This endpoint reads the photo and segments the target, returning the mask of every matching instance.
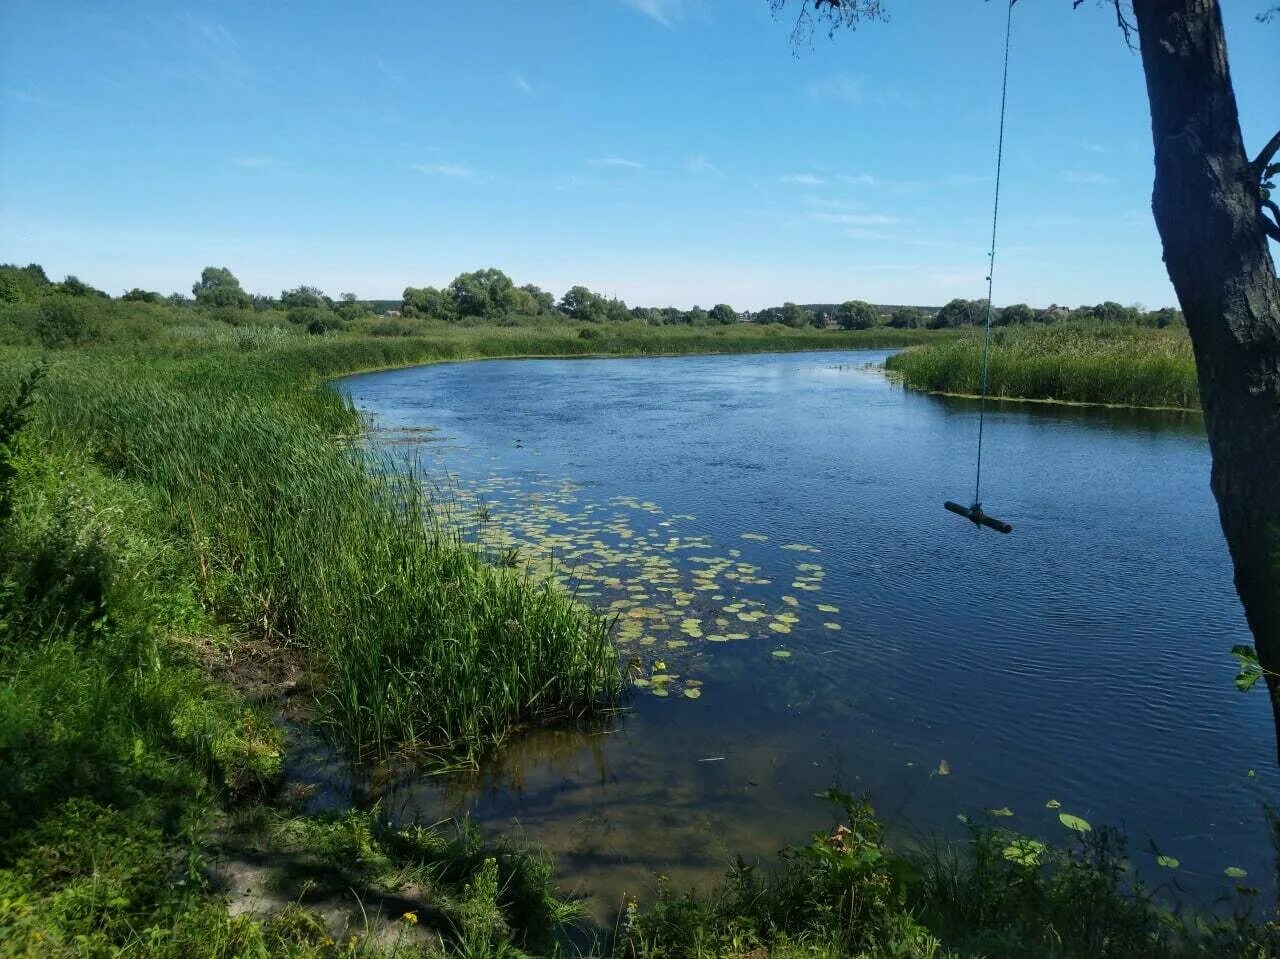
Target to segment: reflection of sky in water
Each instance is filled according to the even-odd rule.
[[[626,718],[592,730],[537,732],[519,740],[476,776],[445,781],[406,774],[389,787],[384,800],[395,815],[436,819],[441,812],[469,810],[483,823],[513,824],[557,854],[565,879],[600,894],[596,911],[607,914],[623,891],[643,893],[653,871],[686,880],[720,871],[734,853],[760,857],[827,821],[812,795],[835,778],[868,789],[903,841],[929,831],[954,832],[959,811],[1008,806],[1016,815],[1000,824],[1054,836],[1063,832],[1049,800],[1095,823],[1125,824],[1134,836],[1136,865],[1155,869],[1142,849],[1149,833],[1182,862],[1181,880],[1200,890],[1215,888],[1226,865],[1244,866],[1259,883],[1268,868],[1259,796],[1276,784],[1266,699],[1234,693],[1229,648],[1247,640],[1207,484],[1208,451],[1195,417],[997,403],[988,420],[987,507],[1018,528],[1010,538],[980,532],[940,509],[942,499],[966,499],[972,476],[975,406],[904,392],[864,365],[883,352],[589,361],[500,361],[421,368],[350,378],[341,387],[374,416],[376,441],[415,455],[436,479],[442,509],[496,556],[559,580],[617,618],[618,647],[641,684]]]

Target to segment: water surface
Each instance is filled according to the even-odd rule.
[[[1270,866],[1259,800],[1277,785],[1270,714],[1263,692],[1236,693],[1230,647],[1249,640],[1208,486],[1209,454],[1198,416],[1010,403],[988,407],[983,497],[988,511],[1015,524],[1011,537],[980,530],[941,509],[942,500],[972,498],[977,404],[909,393],[874,368],[885,352],[591,360],[521,360],[442,365],[352,377],[340,385],[373,420],[376,440],[419,456],[472,536],[494,550],[515,547],[537,575],[555,574],[590,601],[617,614],[620,647],[640,681],[626,716],[600,729],[541,732],[520,738],[475,776],[444,778],[405,773],[384,789],[390,815],[429,822],[465,812],[487,827],[519,832],[555,852],[563,882],[593,896],[595,914],[609,916],[625,893],[648,895],[658,873],[684,885],[719,874],[734,854],[759,858],[831,821],[813,795],[837,780],[869,793],[902,842],[961,831],[956,815],[1007,806],[1001,825],[1060,838],[1059,810],[1130,830],[1135,867],[1206,897],[1223,886],[1222,869],[1240,866],[1261,886]],[[1183,863],[1176,876],[1155,866],[1151,841]]]

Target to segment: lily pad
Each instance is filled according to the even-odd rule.
[[[1247,871],[1239,867],[1231,866],[1224,869],[1224,874],[1231,878],[1244,878],[1248,875]]]
[[[1049,799],[1045,804],[1045,808],[1050,809],[1058,809],[1061,807],[1061,803],[1055,799]]]
[[[1177,858],[1166,855],[1159,855],[1156,860],[1157,864],[1167,869],[1175,870],[1179,868],[1180,862]]]
[[[1003,858],[1023,866],[1030,867],[1038,866],[1041,862],[1046,848],[1045,843],[1029,838],[1023,838],[1012,841],[1003,851]]]
[[[771,652],[771,654],[774,658],[785,659],[792,657],[790,651],[783,649],[778,649]]]
[[[1062,824],[1068,828],[1082,833],[1091,832],[1091,826],[1085,819],[1066,813],[1059,813],[1059,819]]]
[[[823,627],[829,630],[835,631],[839,631],[843,628],[840,624],[833,622],[824,622]]]
[[[822,612],[827,613],[837,613],[841,610],[837,606],[829,604],[817,604],[817,609]]]
[[[684,697],[691,699],[698,699],[702,694],[700,689],[695,687],[696,688],[686,688],[683,692]]]
[[[994,817],[1010,817],[1015,816],[1013,812],[1008,806],[987,810],[988,814]]]
[[[951,772],[950,766],[947,760],[941,759],[935,771],[938,776],[948,776]]]

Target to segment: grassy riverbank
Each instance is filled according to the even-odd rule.
[[[998,397],[1128,406],[1199,409],[1195,366],[1187,333],[1180,328],[1123,327],[1089,323],[1002,328],[993,331],[990,359],[989,394]],[[976,395],[981,389],[981,333],[958,339],[935,343],[890,358],[887,368],[901,375],[907,387],[931,392]]]
[[[564,924],[574,911],[555,897],[552,867],[536,854],[441,829],[391,828],[376,810],[327,818],[294,816],[282,770],[281,711],[320,725],[355,755],[405,749],[444,763],[470,762],[521,726],[615,708],[623,688],[604,619],[480,556],[438,525],[409,465],[364,460],[357,416],[322,380],[349,371],[470,357],[809,349],[927,342],[928,333],[649,328],[639,325],[443,328],[428,336],[307,335],[283,325],[235,326],[161,305],[106,303],[76,347],[36,350],[23,311],[1,312],[0,433],[0,956],[113,955],[159,956],[556,955],[574,951]],[[776,871],[735,869],[722,888],[694,898],[667,888],[625,914],[613,948],[618,956],[1265,955],[1274,934],[1241,918],[1201,929],[1163,913],[1135,886],[1105,832],[1082,834],[1058,850],[985,829],[951,852],[905,860],[886,850],[868,807],[838,796],[842,828],[786,853]],[[254,875],[267,915],[229,915],[218,889],[238,890]]]

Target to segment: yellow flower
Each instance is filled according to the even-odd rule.
[[[401,917],[402,921],[409,925],[414,925],[418,923],[418,918],[415,912],[411,911],[404,913]]]

